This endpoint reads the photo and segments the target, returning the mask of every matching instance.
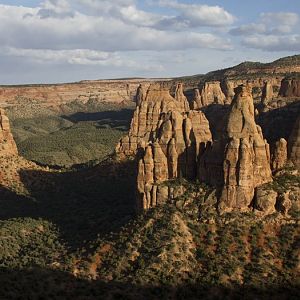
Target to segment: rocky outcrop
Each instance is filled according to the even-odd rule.
[[[167,200],[171,196],[180,192],[175,189],[161,183],[170,179],[183,178],[194,179],[197,175],[197,165],[202,150],[201,145],[204,145],[211,140],[211,135],[208,122],[203,113],[198,111],[191,111],[187,113],[181,113],[172,111],[162,117],[162,122],[158,130],[157,139],[152,143],[148,144],[145,148],[141,150],[144,153],[139,161],[137,181],[138,201],[138,207],[143,210],[154,206]]]
[[[224,104],[226,98],[221,88],[221,85],[219,81],[214,81],[210,82],[205,82],[203,86],[199,92],[196,88],[194,95],[193,103],[192,105],[194,109],[196,109],[212,104]]]
[[[146,87],[147,87],[156,80],[132,79],[123,80],[106,80],[84,81],[75,83],[61,84],[38,85],[6,86],[0,86],[0,106],[23,104],[25,98],[30,100],[46,107],[53,106],[55,107],[64,104],[77,100],[83,103],[85,103],[91,99],[100,102],[117,103],[130,102],[134,100],[138,86],[142,83]]]
[[[166,181],[170,179],[182,178],[195,179],[197,176],[197,166],[203,145],[205,145],[212,139],[208,121],[202,112],[193,110],[189,110],[186,99],[182,91],[182,86],[178,85],[175,94],[175,98],[172,98],[168,92],[166,92],[162,86],[150,87],[144,103],[154,101],[164,107],[161,111],[159,118],[155,126],[152,127],[152,133],[151,137],[144,139],[144,143],[140,143],[139,150],[141,157],[138,164],[137,186],[138,198],[138,208],[141,210],[147,209],[167,200],[170,195],[179,192],[163,184]]]
[[[142,105],[141,104],[145,99],[146,94],[145,93],[144,86],[141,84],[140,84],[137,90],[136,97],[136,105],[138,106]]]
[[[300,118],[299,116],[295,124],[292,132],[289,139],[288,146],[288,156],[290,160],[299,171],[300,169]]]
[[[175,95],[175,100],[178,102],[179,110],[184,111],[189,111],[189,104],[186,97],[183,92],[183,87],[182,83],[178,83],[176,86]]]
[[[272,154],[271,163],[271,167],[273,171],[279,170],[279,169],[283,168],[287,161],[287,141],[283,138],[280,139],[280,140],[276,142],[274,150]]]
[[[288,98],[296,97],[300,97],[300,79],[296,78],[292,79],[286,78],[284,78],[281,83],[280,91],[279,92],[279,96],[284,97],[290,97]]]
[[[9,120],[7,116],[5,115],[5,111],[2,109],[0,109],[0,154],[1,156],[12,155],[18,155],[17,147],[12,135],[10,128]]]
[[[271,189],[267,189],[262,187],[260,187],[256,189],[255,202],[254,208],[263,214],[271,214],[275,212],[276,211],[275,207],[278,195],[277,192]]]
[[[247,86],[242,85],[235,89],[235,96],[233,100],[223,136],[213,142],[205,151],[200,161],[199,179],[203,181],[220,187],[219,211],[244,210],[248,209],[254,197],[255,188],[263,183],[271,181],[270,157],[269,146],[263,138],[261,128],[255,123],[254,116],[254,107],[251,93],[251,89]]]
[[[231,103],[233,98],[234,98],[235,92],[234,94],[235,83],[232,81],[226,80],[221,83],[222,89],[226,97],[225,103],[228,104],[230,104]]]
[[[139,161],[137,183],[139,209],[147,209],[164,201],[174,194],[174,189],[163,183],[168,180],[179,178],[193,179],[198,178],[202,181],[218,187],[219,191],[218,207],[221,212],[236,210],[247,210],[254,199],[256,187],[272,180],[269,145],[263,138],[261,129],[254,121],[254,108],[251,90],[248,86],[241,86],[235,89],[236,94],[232,102],[229,114],[223,127],[223,132],[212,141],[208,120],[202,112],[193,110],[182,112],[183,106],[178,110],[171,110],[162,113],[155,131],[152,135],[154,139],[149,141],[140,148],[141,157]],[[259,205],[264,206],[261,201]]]
[[[137,97],[135,98],[139,99],[131,124],[129,133],[126,137],[122,138],[116,148],[116,153],[120,154],[131,155],[136,154],[138,148],[141,143],[153,142],[156,138],[158,129],[163,121],[164,120],[160,117],[170,111],[180,113],[189,112],[189,105],[187,99],[183,93],[183,89],[181,83],[176,86],[175,98],[170,95],[169,89],[169,85],[164,83],[151,84],[145,96],[141,86],[138,90]]]
[[[270,100],[272,100],[273,96],[273,87],[271,83],[272,82],[266,81],[268,82],[265,82],[262,92],[262,103],[263,105],[267,105]]]

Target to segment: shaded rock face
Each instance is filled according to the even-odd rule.
[[[10,128],[9,120],[7,116],[5,115],[5,111],[2,109],[0,109],[0,154],[1,156],[10,155],[18,155],[17,147],[12,135]]]
[[[145,97],[145,93],[144,88],[142,84],[140,84],[137,90],[136,99],[136,105],[139,106],[140,106],[143,101],[144,101]]]
[[[263,213],[264,214],[270,214],[276,212],[275,207],[278,195],[277,192],[271,189],[264,189],[259,187],[258,189],[257,187],[255,198],[255,209]]]
[[[280,91],[279,92],[279,96],[284,97],[290,97],[288,98],[295,97],[300,97],[300,79],[290,79],[284,78],[281,83]]]
[[[178,84],[176,88],[175,98],[170,95],[168,84],[160,83],[150,85],[145,95],[142,85],[138,89],[136,98],[137,100],[137,107],[134,113],[133,119],[132,119],[129,133],[126,137],[122,138],[116,148],[116,153],[128,155],[136,155],[139,145],[150,141],[154,141],[156,137],[157,131],[163,121],[161,115],[170,111],[182,113],[189,111],[189,105],[187,99],[183,93],[182,85]]]
[[[233,98],[234,98],[235,93],[234,92],[235,85],[234,82],[227,80],[225,80],[221,85],[223,91],[226,97],[225,103],[228,104],[230,104],[231,103]]]
[[[269,146],[263,138],[261,128],[255,123],[254,116],[254,107],[251,93],[251,89],[247,86],[242,85],[235,89],[235,96],[232,102],[230,112],[227,120],[223,137],[213,142],[205,151],[200,160],[199,169],[199,178],[203,181],[216,186],[220,187],[219,209],[221,212],[235,210],[247,210],[254,197],[254,192],[256,187],[266,182],[272,181],[270,165],[270,155]]]
[[[292,132],[289,139],[288,150],[288,156],[290,160],[299,171],[300,169],[300,117],[297,118],[299,119],[297,119]]]
[[[272,82],[266,81],[268,82],[265,82],[262,92],[262,103],[263,105],[267,105],[270,100],[272,100],[273,96],[273,87],[271,83]]]
[[[226,98],[221,88],[221,83],[218,81],[213,81],[211,82],[205,82],[201,90],[196,89],[192,105],[194,109],[196,109],[212,104],[224,104]]]
[[[283,138],[280,139],[280,140],[276,142],[274,150],[272,154],[271,165],[272,170],[275,171],[283,168],[287,161],[287,141]]]

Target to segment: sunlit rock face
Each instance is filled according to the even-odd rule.
[[[208,147],[202,156],[200,162],[199,178],[203,181],[220,187],[219,211],[243,210],[247,210],[253,199],[255,187],[272,180],[270,165],[270,156],[269,145],[263,138],[261,128],[255,123],[254,114],[254,108],[251,90],[248,86],[242,85],[235,89],[235,96],[232,102],[229,115],[225,125],[223,135],[217,140],[213,141],[212,145]]]
[[[4,109],[0,109],[0,154],[1,156],[8,155],[18,155],[17,147],[12,135],[10,127],[9,120],[5,113]]]
[[[135,148],[130,149],[134,152],[138,150],[141,157],[138,164],[137,187],[139,210],[144,210],[157,205],[167,200],[170,194],[175,192],[168,187],[162,185],[163,181],[180,177],[191,179],[197,178],[197,166],[203,145],[212,139],[208,121],[205,116],[201,111],[190,110],[187,100],[183,93],[181,83],[176,86],[175,98],[171,97],[168,91],[165,90],[163,86],[151,87],[148,91],[143,106],[147,107],[158,102],[161,108],[158,115],[154,117],[156,123],[150,123],[149,117],[153,121],[153,116],[151,113],[146,115],[146,126],[142,126],[144,140]],[[132,125],[136,124],[138,128],[142,127],[137,116]],[[131,130],[128,138],[132,137],[133,131]],[[146,134],[149,129],[150,135]],[[147,128],[147,123],[151,126]],[[134,131],[138,135],[139,131]],[[137,110],[140,115],[139,107]],[[139,138],[143,139],[140,134]]]
[[[169,85],[166,83],[156,83],[150,86],[146,92],[142,85],[138,89],[136,98],[137,100],[137,105],[131,124],[129,133],[126,137],[122,138],[116,148],[116,152],[119,154],[130,155],[135,155],[140,144],[145,142],[154,141],[156,137],[157,131],[163,121],[161,115],[170,111],[181,113],[188,112],[190,108],[187,99],[183,93],[182,83],[176,86],[175,98],[171,96],[169,90]]]
[[[195,89],[194,96],[194,98],[192,102],[192,106],[195,110],[196,109],[212,104],[221,104],[223,105],[226,101],[226,97],[221,88],[221,84],[220,81],[215,81],[211,82],[205,82],[201,90],[197,89]],[[230,99],[230,90],[231,86],[228,82],[226,86],[228,89],[228,99]]]

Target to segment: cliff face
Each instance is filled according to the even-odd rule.
[[[293,130],[289,139],[289,154],[288,152],[289,158],[297,169],[300,170],[300,117],[298,117]]]
[[[193,101],[193,108],[195,109],[212,104],[224,104],[226,98],[221,88],[221,84],[218,80],[213,82],[205,82],[205,83],[201,89],[201,90],[196,89]]]
[[[207,148],[200,160],[199,178],[203,181],[216,186],[221,186],[221,195],[219,199],[219,208],[221,211],[244,210],[248,208],[254,196],[254,191],[255,187],[272,180],[271,174],[269,146],[263,138],[261,129],[256,124],[254,118],[254,110],[253,101],[249,87],[245,86],[241,86],[235,89],[235,96],[232,102],[230,112],[225,127],[223,135],[217,140],[213,142],[211,146]]]
[[[157,130],[163,121],[161,115],[170,111],[182,113],[189,110],[189,106],[186,98],[183,93],[182,85],[177,85],[176,89],[175,98],[170,95],[168,84],[161,83],[151,84],[145,95],[144,87],[139,87],[137,95],[137,105],[131,124],[129,134],[120,141],[116,148],[116,152],[128,155],[136,154],[139,144],[155,140],[157,134]]]
[[[5,111],[2,109],[0,109],[0,154],[1,156],[12,155],[18,155],[17,147],[12,135],[10,128],[9,120],[7,116],[5,115]]]
[[[292,79],[284,78],[281,83],[280,91],[279,92],[279,96],[286,97],[300,97],[300,79]]]
[[[79,100],[85,103],[90,99],[94,99],[98,101],[118,103],[129,101],[133,101],[138,87],[141,82],[146,86],[150,84],[153,80],[133,79],[129,80],[110,80],[88,81],[84,81],[76,83],[65,84],[47,85],[4,86],[0,86],[0,106],[19,104],[25,98],[30,99],[46,106],[54,106],[70,102],[70,101]]]
[[[152,142],[140,149],[141,155],[138,166],[137,186],[138,198],[138,206],[139,210],[144,210],[162,203],[166,201],[171,195],[173,196],[183,191],[173,189],[162,184],[165,181],[170,179],[181,178],[195,179],[197,172],[197,166],[202,149],[211,139],[211,135],[208,122],[203,113],[198,111],[192,111],[181,113],[177,111],[173,111],[162,115],[161,124],[157,131],[157,138]]]

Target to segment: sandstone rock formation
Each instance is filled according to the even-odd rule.
[[[263,105],[267,105],[270,100],[272,100],[273,96],[273,87],[271,83],[272,82],[266,81],[262,91],[262,103]]]
[[[288,156],[289,158],[297,169],[300,170],[300,117],[298,117],[292,132],[289,139],[288,148]]]
[[[275,207],[277,199],[277,192],[271,189],[266,189],[259,187],[256,189],[255,202],[255,209],[259,211],[264,214],[270,214],[276,212]]]
[[[263,138],[261,128],[255,123],[254,116],[254,106],[250,88],[246,86],[240,86],[234,91],[236,92],[226,124],[226,129],[223,136],[218,140],[214,141],[205,151],[200,161],[199,179],[213,185],[221,187],[219,202],[219,211],[244,210],[248,209],[254,197],[254,191],[256,187],[266,182],[272,181],[270,165],[270,157],[269,146]]]
[[[144,100],[146,95],[145,94],[144,88],[142,84],[140,84],[137,90],[136,97],[136,105],[138,106],[142,105],[141,104]]]
[[[175,98],[179,105],[179,109],[183,111],[189,111],[189,104],[186,97],[183,92],[183,87],[182,83],[178,83],[176,87],[175,94]]]
[[[182,85],[178,84],[176,88],[175,97],[171,97],[165,86],[160,84],[150,86],[145,99],[136,110],[129,135],[126,139],[122,139],[117,151],[125,153],[136,152],[138,148],[141,156],[138,165],[137,187],[138,195],[138,206],[140,210],[147,209],[165,201],[169,196],[171,192],[174,196],[175,191],[167,186],[161,185],[165,180],[181,177],[196,179],[197,165],[202,149],[201,147],[212,139],[208,121],[203,113],[199,111],[190,110],[188,104],[187,100],[183,93]],[[153,115],[153,106],[158,108]],[[136,141],[133,145],[132,140]],[[128,140],[129,144],[125,145]],[[142,110],[144,115],[141,115]]]
[[[199,93],[196,88],[195,92],[195,96],[193,100],[193,108],[195,109],[212,104],[224,104],[226,98],[221,88],[221,86],[220,81],[214,81],[210,82],[205,82]]]
[[[172,111],[162,116],[162,121],[158,131],[157,138],[154,142],[147,145],[143,152],[144,154],[139,162],[137,181],[138,198],[139,208],[143,210],[154,206],[167,200],[170,195],[176,193],[176,190],[167,186],[161,185],[165,180],[185,177],[189,179],[196,178],[198,161],[201,154],[201,146],[211,140],[211,135],[208,122],[203,113],[198,111],[191,111],[187,113],[180,113],[176,111]]]
[[[0,109],[0,154],[1,156],[12,155],[18,155],[17,147],[12,135],[10,128],[9,120],[7,116],[5,115],[5,111],[2,109]]]
[[[157,135],[157,130],[163,121],[160,116],[170,111],[181,113],[189,111],[189,105],[187,100],[183,93],[183,89],[181,84],[177,85],[174,99],[170,94],[169,89],[169,85],[165,83],[158,83],[150,85],[145,96],[141,86],[138,90],[137,97],[135,98],[139,99],[131,124],[129,134],[120,141],[116,148],[116,152],[120,154],[131,155],[136,154],[139,144],[145,142],[154,141]]]
[[[300,97],[300,79],[296,78],[292,79],[286,78],[284,78],[281,83],[280,91],[279,92],[279,96],[284,97],[290,97],[288,98],[295,97]]]
[[[272,180],[270,165],[270,157],[269,146],[263,138],[261,129],[256,124],[254,118],[254,107],[250,88],[246,86],[239,86],[236,91],[226,123],[225,130],[222,135],[212,142],[212,138],[208,121],[203,113],[198,111],[181,112],[177,110],[168,111],[162,114],[155,133],[155,137],[149,144],[144,146],[139,164],[137,181],[138,185],[139,209],[146,209],[164,201],[175,191],[161,183],[169,179],[180,178],[194,179],[198,177],[202,181],[220,187],[219,206],[220,211],[247,210],[254,197],[256,187]]]
[[[226,97],[225,103],[228,104],[230,104],[231,103],[233,98],[234,98],[235,92],[234,94],[235,83],[233,81],[225,80],[221,85],[223,90]]]
[[[9,104],[12,105],[16,105],[22,103],[24,99],[29,99],[45,106],[45,107],[56,106],[77,100],[83,103],[85,103],[91,99],[101,102],[118,103],[133,101],[138,87],[141,83],[147,87],[155,80],[131,79],[123,80],[106,80],[84,81],[78,82],[76,83],[45,85],[0,86],[0,106]]]
[[[273,171],[279,170],[279,169],[283,168],[287,161],[287,141],[283,138],[280,139],[280,140],[276,142],[274,150],[272,154],[271,163],[271,167]]]

